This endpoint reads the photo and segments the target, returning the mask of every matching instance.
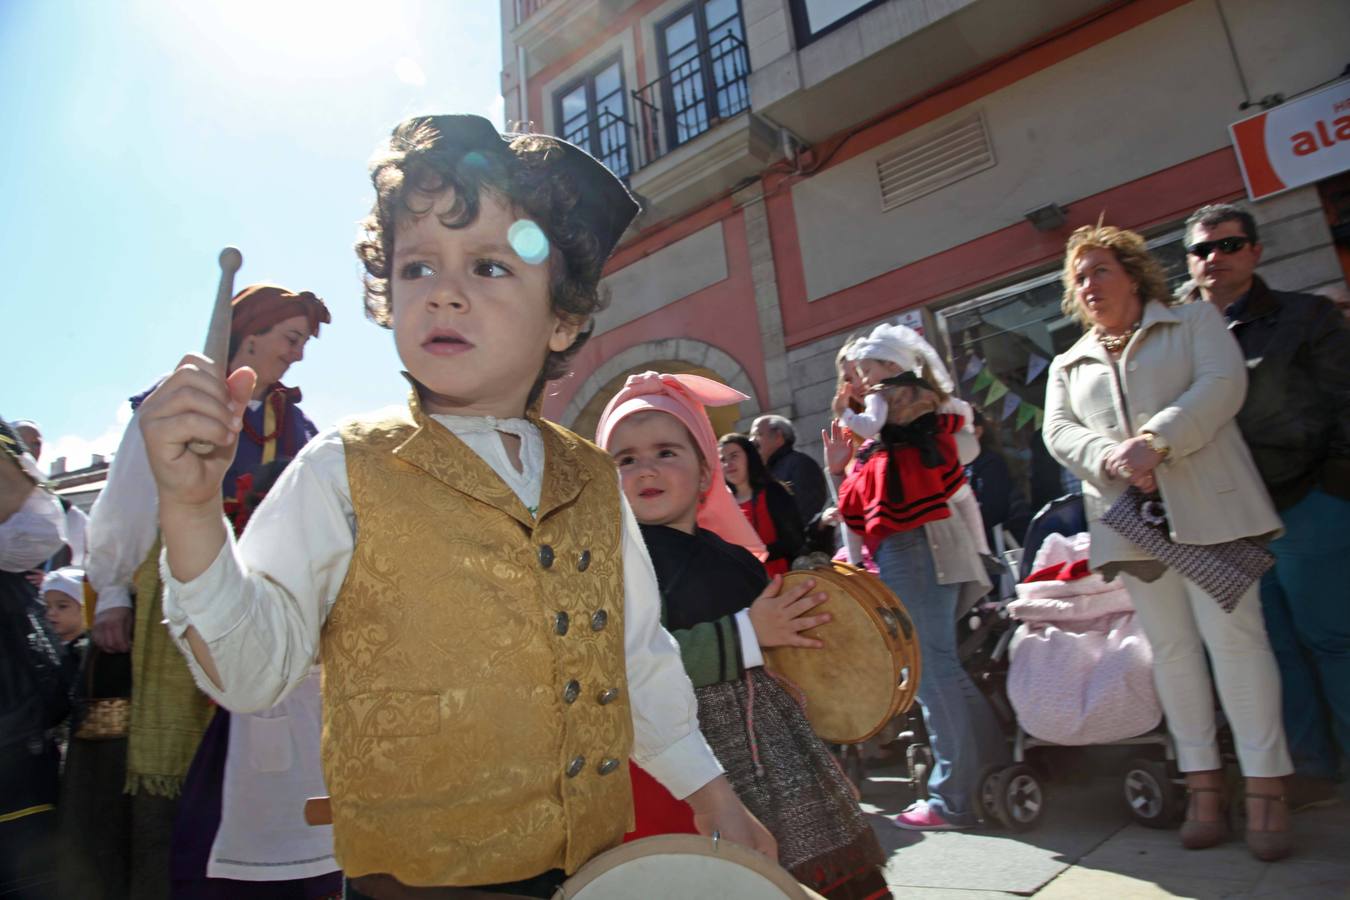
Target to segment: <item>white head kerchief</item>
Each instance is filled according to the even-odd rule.
[[[940,357],[934,348],[914,330],[904,325],[888,323],[881,323],[866,337],[856,341],[847,354],[850,360],[877,359],[895,363],[904,371],[915,371],[922,365],[926,377],[945,393],[952,393],[954,384]]]

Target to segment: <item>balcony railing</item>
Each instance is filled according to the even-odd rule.
[[[625,179],[644,162],[635,167],[633,156],[634,139],[636,131],[632,122],[607,109],[601,111],[599,115],[583,121],[570,123],[562,137],[566,140],[586,149],[615,174]]]
[[[748,77],[748,54],[742,41],[729,34],[706,51],[672,69],[669,73],[632,93],[634,117],[622,117],[607,108],[592,118],[567,123],[562,138],[584,148],[624,180],[685,143],[749,108]]]
[[[703,50],[675,66],[659,78],[632,92],[638,135],[639,169],[750,107],[748,79],[750,71],[748,51],[744,42],[735,35],[727,34]]]

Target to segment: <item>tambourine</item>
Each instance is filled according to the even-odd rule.
[[[788,681],[805,695],[807,717],[818,736],[831,743],[858,744],[877,734],[893,717],[907,710],[916,697],[921,673],[921,659],[916,629],[902,603],[877,576],[848,564],[834,562],[828,567],[791,571],[784,576],[784,588],[808,578],[816,579],[816,591],[825,593],[829,598],[812,612],[830,612],[831,621],[802,632],[802,636],[822,640],[824,648],[773,647],[764,649],[765,667]]]

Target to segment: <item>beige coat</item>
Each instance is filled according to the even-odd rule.
[[[1042,438],[1053,456],[1083,481],[1083,493],[1092,542],[1091,563],[1094,568],[1108,562],[1148,558],[1140,549],[1100,523],[1100,517],[1128,486],[1127,481],[1109,479],[1104,473],[1104,460],[1117,444],[1143,431],[1155,432],[1171,446],[1170,455],[1154,473],[1168,512],[1172,538],[1179,543],[1206,544],[1277,533],[1283,527],[1234,420],[1246,394],[1247,374],[1241,349],[1227,330],[1220,314],[1208,302],[1172,307],[1147,302],[1140,327],[1115,365],[1090,331],[1051,364]]]

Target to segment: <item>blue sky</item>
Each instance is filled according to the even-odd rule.
[[[121,0],[0,0],[0,190],[5,214],[0,229],[0,264],[5,272],[0,322],[4,345],[0,416],[39,420],[47,443],[43,463],[66,454],[72,468],[87,464],[89,452],[111,452],[126,420],[125,399],[168,371],[185,352],[200,350],[218,277],[217,254],[228,243],[240,247],[246,260],[235,284],[270,281],[323,296],[335,318],[285,380],[304,388],[306,412],[322,428],[345,416],[398,401],[405,392],[390,334],[364,319],[353,239],[372,197],[365,165],[376,145],[401,118],[430,111],[482,113],[501,126],[499,7],[490,0],[343,2],[339,0]]]

